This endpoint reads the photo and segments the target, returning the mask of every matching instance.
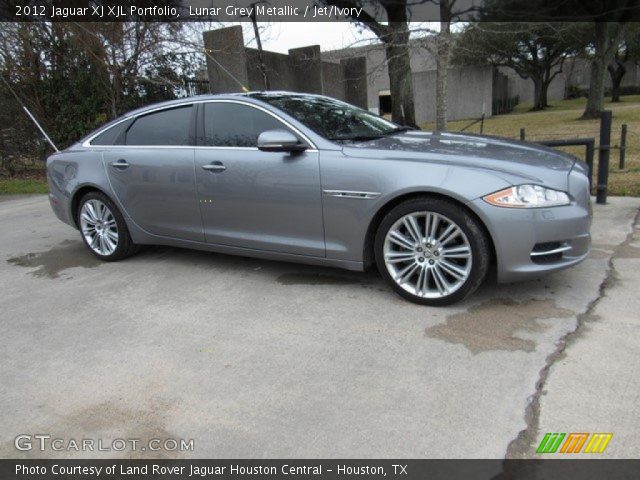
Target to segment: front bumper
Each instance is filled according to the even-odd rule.
[[[573,200],[570,205],[559,207],[528,209],[504,208],[493,206],[481,199],[474,200],[471,205],[485,223],[491,234],[496,250],[498,282],[514,282],[539,277],[545,274],[572,266],[584,260],[589,253],[591,246],[590,228],[591,222],[591,209],[587,177],[582,172],[572,171],[569,175],[569,192]]]

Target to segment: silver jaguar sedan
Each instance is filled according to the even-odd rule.
[[[425,305],[446,305],[460,300],[478,288],[491,268],[500,282],[519,281],[575,265],[586,257],[590,248],[590,197],[586,165],[572,156],[536,145],[493,137],[410,130],[349,104],[324,96],[284,92],[260,92],[194,97],[158,104],[130,112],[47,160],[50,204],[58,218],[79,230],[88,250],[105,261],[120,260],[134,253],[139,245],[158,244],[364,271],[374,264],[393,289],[408,300]]]

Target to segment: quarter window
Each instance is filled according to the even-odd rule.
[[[127,132],[126,137],[126,145],[144,145],[177,146],[189,145],[189,133],[190,129],[192,106],[188,106],[169,109],[141,116],[136,119]]]
[[[272,116],[254,107],[235,103],[214,102],[204,104],[204,133],[203,144],[207,146],[246,147],[256,147],[258,136],[265,131],[277,129],[287,129],[284,124]]]
[[[98,135],[91,141],[91,145],[118,145],[123,143],[124,139],[123,133],[131,123],[131,120],[126,120],[109,128]]]

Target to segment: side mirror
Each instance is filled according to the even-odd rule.
[[[260,134],[257,140],[257,148],[262,151],[273,152],[300,152],[306,150],[307,146],[301,142],[295,135],[288,131],[284,130],[269,130]]]

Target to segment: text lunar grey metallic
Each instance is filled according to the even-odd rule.
[[[586,257],[590,249],[590,197],[586,165],[572,156],[537,145],[486,136],[406,130],[350,105],[322,96],[281,92],[201,96],[162,103],[130,112],[47,160],[50,205],[59,219],[81,230],[83,239],[92,253],[105,260],[117,260],[133,253],[138,244],[159,244],[362,271],[375,262],[382,275],[399,294],[414,302],[442,306],[462,299],[478,287],[493,263],[500,283],[523,280],[575,265]],[[235,121],[251,130],[252,140],[218,139],[226,123]],[[183,140],[171,140],[172,130],[157,131],[163,115],[175,122],[171,128],[187,131]],[[335,128],[335,137],[322,129]]]

